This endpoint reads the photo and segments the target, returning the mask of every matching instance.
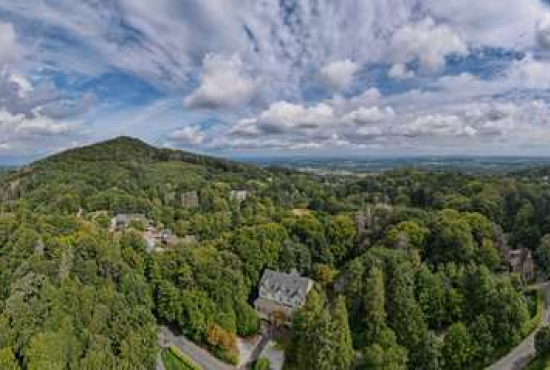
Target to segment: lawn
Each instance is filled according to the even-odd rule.
[[[176,348],[170,347],[162,350],[161,355],[162,361],[166,370],[202,370],[202,368],[195,364],[178,350]]]

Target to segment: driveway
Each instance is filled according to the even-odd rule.
[[[216,358],[207,351],[182,336],[177,336],[168,328],[162,325],[159,329],[159,343],[163,343],[163,347],[172,346],[177,348],[190,359],[205,370],[235,370],[236,368],[226,364]]]
[[[550,323],[550,313],[549,309],[550,305],[550,283],[546,283],[538,287],[545,292],[545,305],[542,319],[538,329],[537,329],[507,355],[486,369],[487,370],[517,370],[524,369],[536,355],[535,344],[535,337],[536,333],[541,327]]]

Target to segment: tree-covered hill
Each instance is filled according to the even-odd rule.
[[[102,162],[109,162],[142,164],[158,162],[175,161],[179,161],[191,164],[207,166],[213,169],[237,171],[249,170],[255,167],[254,166],[233,162],[225,159],[196,154],[179,150],[166,149],[162,149],[151,146],[138,139],[123,136],[111,140],[88,146],[69,150],[53,156],[34,164],[35,166],[46,164],[65,164],[87,162],[101,163]]]
[[[90,146],[67,151],[0,176],[0,369],[154,369],[157,353],[156,326],[167,323],[229,363],[237,360],[236,336],[252,335],[258,331],[258,318],[252,306],[260,276],[266,268],[287,272],[294,269],[318,282],[304,307],[293,316],[291,336],[286,344],[287,369],[350,369],[355,365],[365,369],[481,369],[523,338],[533,326],[536,308],[534,296],[524,290],[530,276],[509,273],[508,250],[523,247],[534,252],[542,277],[550,271],[550,185],[535,175],[471,175],[400,170],[371,176],[323,176],[260,167],[179,151],[155,148],[137,140],[125,137]],[[144,240],[144,224],[140,221],[114,231],[109,221],[119,213],[144,215],[154,230],[170,229],[179,241],[158,251],[151,251]]]

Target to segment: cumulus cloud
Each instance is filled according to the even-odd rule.
[[[42,115],[37,111],[34,116],[29,118],[22,114],[13,115],[5,110],[0,110],[0,129],[3,134],[2,137],[7,137],[19,135],[26,137],[43,136],[63,134],[70,132],[71,128],[67,123],[60,123]]]
[[[426,18],[420,22],[406,25],[395,32],[392,38],[388,54],[389,60],[395,63],[403,64],[414,61],[418,61],[423,68],[431,71],[441,69],[445,64],[445,58],[449,55],[453,54],[463,56],[468,54],[468,47],[462,38],[448,26],[444,24],[436,24],[434,20],[430,18]]]
[[[297,135],[302,131],[312,131],[328,125],[332,123],[334,118],[334,110],[332,106],[322,103],[309,107],[282,101],[271,104],[267,110],[261,113],[254,123],[260,132],[267,134],[277,134],[288,133]]]
[[[550,15],[545,15],[537,24],[537,31],[536,38],[539,45],[541,47],[544,49],[550,49]]]
[[[409,70],[405,63],[394,63],[388,72],[388,76],[395,79],[402,79],[400,80],[409,79],[415,77],[415,73],[413,71]]]
[[[18,74],[11,74],[9,77],[9,82],[13,83],[17,85],[17,88],[16,88],[18,96],[23,99],[27,97],[30,93],[34,91],[34,88],[32,84],[27,78],[22,75]]]
[[[474,136],[477,132],[477,130],[460,117],[456,115],[428,114],[429,115],[420,116],[410,122],[406,122],[399,125],[394,126],[392,131],[394,134],[409,137],[429,136],[440,137]]]
[[[235,55],[229,58],[215,54],[207,54],[204,59],[200,86],[190,95],[184,99],[184,106],[191,108],[201,108],[214,109],[236,107],[248,103],[253,97],[257,87],[257,81],[247,76],[244,70],[243,62],[239,56]]]
[[[324,66],[321,70],[321,74],[327,85],[331,87],[335,91],[341,91],[346,89],[350,87],[353,81],[354,76],[358,69],[358,65],[348,59],[345,60],[337,61],[328,64]]]
[[[380,122],[386,119],[390,119],[395,117],[395,111],[390,107],[386,107],[385,109],[381,109],[377,106],[372,107],[362,107],[343,116],[343,122],[351,122],[357,125],[362,126]]]
[[[32,116],[26,116],[22,114],[12,114],[4,109],[0,109],[0,153],[11,154],[17,154],[24,153],[28,151],[44,150],[51,146],[70,138],[72,133],[76,131],[76,124],[70,124],[66,122],[59,122],[40,114],[39,110]]]
[[[532,56],[528,56],[520,60],[513,62],[509,69],[506,77],[513,83],[516,88],[521,87],[527,89],[550,89],[550,62],[535,60]]]
[[[393,150],[397,147],[411,147],[419,149],[453,147],[457,150],[460,145],[467,145],[487,150],[504,145],[513,145],[530,140],[528,133],[536,132],[550,136],[550,114],[547,104],[540,100],[517,102],[485,98],[477,101],[468,96],[461,103],[462,97],[454,92],[454,86],[481,83],[468,74],[441,81],[439,91],[400,94],[396,96],[382,96],[370,102],[351,99],[344,101],[340,98],[308,106],[283,102],[274,103],[269,108],[255,116],[238,121],[223,138],[210,142],[214,147],[249,149],[255,148],[288,149],[343,149],[375,148]],[[439,99],[440,105],[433,103],[431,99]]]
[[[74,118],[87,111],[95,98],[90,94],[85,94],[82,98],[65,96],[48,83],[42,84],[35,84],[23,75],[10,72],[8,68],[0,70],[0,136],[1,152],[9,154],[24,153],[41,151],[64,142],[70,142],[74,136],[79,134],[81,129],[80,122]]]
[[[199,145],[203,143],[205,139],[205,136],[198,126],[187,126],[172,132],[168,137],[170,141],[179,144],[195,146]]]

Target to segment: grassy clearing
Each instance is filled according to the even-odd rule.
[[[202,370],[202,368],[197,365],[186,356],[177,349],[173,347],[162,350],[161,355],[164,366],[166,370]]]
[[[544,310],[544,294],[537,290],[536,299],[536,313],[533,317],[527,324],[524,328],[523,331],[524,336],[527,336],[537,328],[541,322]]]

